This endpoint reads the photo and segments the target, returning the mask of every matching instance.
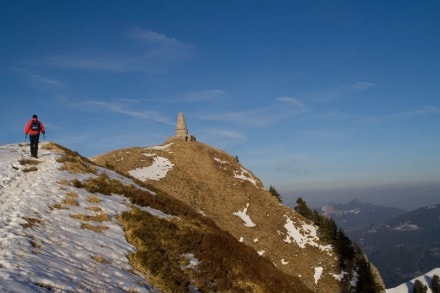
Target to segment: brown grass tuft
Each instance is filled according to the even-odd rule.
[[[110,219],[108,215],[104,213],[99,213],[93,216],[81,214],[72,214],[71,217],[83,221],[89,221],[100,222],[109,221]]]
[[[87,229],[95,232],[102,233],[100,232],[110,229],[106,226],[96,226],[86,223],[82,223],[81,225],[81,229]]]
[[[29,159],[22,159],[18,162],[22,165],[38,165],[40,162],[41,161]]]
[[[31,228],[35,226],[37,226],[43,222],[42,220],[34,218],[28,217],[24,217],[22,218],[28,222],[24,224],[20,224],[25,228]]]
[[[101,202],[101,199],[97,196],[91,196],[90,197],[89,196],[87,200],[90,204],[91,203],[97,204]]]
[[[91,258],[95,261],[100,263],[109,264],[112,262],[108,260],[102,256],[92,256]]]
[[[63,204],[68,205],[75,206],[79,206],[79,203],[77,199],[80,196],[74,192],[69,192],[66,196],[62,202]]]

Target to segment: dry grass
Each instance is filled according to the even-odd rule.
[[[70,209],[66,206],[60,203],[56,203],[49,208],[51,209],[65,210],[69,210]]]
[[[228,233],[218,228],[213,222],[201,217],[185,217],[179,220],[173,221],[158,218],[137,209],[133,209],[129,212],[125,212],[120,218],[126,230],[127,239],[137,247],[137,252],[130,256],[130,260],[137,269],[148,275],[155,285],[167,292],[188,292],[188,284],[192,284],[204,292],[310,292],[297,278],[286,275],[273,266],[273,264],[264,258],[258,256],[253,249],[239,242]],[[200,262],[196,270],[182,270],[182,263],[178,261],[186,253],[193,253]]]
[[[24,217],[22,218],[28,222],[24,224],[20,224],[25,228],[31,228],[35,226],[37,226],[43,222],[42,220],[30,217]]]
[[[48,149],[61,155],[56,161],[63,164],[60,170],[67,171],[73,173],[81,173],[85,174],[90,173],[96,173],[96,167],[93,162],[82,156],[80,154],[62,146],[54,143],[49,143],[44,145],[44,149]]]
[[[61,179],[61,180],[57,182],[61,185],[67,186],[70,186],[70,181],[69,181],[66,179]]]
[[[23,159],[19,160],[19,163],[22,165],[37,165],[41,162],[40,161],[31,159]]]
[[[85,229],[100,233],[104,231],[110,229],[106,226],[99,226],[101,225],[96,226],[86,223],[82,223],[81,225],[81,229]]]
[[[72,214],[71,217],[79,220],[89,222],[87,221],[101,222],[110,221],[110,219],[108,215],[104,213],[98,213],[95,215],[76,214]]]
[[[62,204],[73,206],[79,206],[79,204],[78,200],[77,200],[79,196],[74,192],[69,192],[66,196],[62,202]]]
[[[101,202],[101,199],[97,196],[91,196],[90,197],[89,196],[87,200],[90,204],[91,203],[97,204]]]
[[[108,260],[102,256],[92,256],[91,258],[95,261],[99,263],[108,264],[109,264],[112,262]]]

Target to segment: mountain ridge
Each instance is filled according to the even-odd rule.
[[[113,151],[93,158],[98,164],[112,168],[124,174],[133,174],[135,170],[147,172],[151,165],[159,161],[165,162],[166,176],[158,180],[154,178],[139,178],[183,201],[214,221],[221,228],[229,232],[238,240],[252,247],[260,254],[269,259],[280,269],[290,275],[299,276],[307,286],[316,292],[338,291],[342,283],[336,281],[341,275],[346,287],[352,280],[354,272],[340,272],[339,261],[331,247],[324,243],[321,244],[317,233],[318,227],[280,202],[266,190],[260,180],[250,171],[237,162],[236,158],[223,151],[199,142],[189,142],[174,140],[158,148],[130,148]],[[133,166],[132,161],[136,162]]]
[[[358,278],[355,265],[350,271],[341,271],[338,266],[339,260],[332,247],[318,238],[319,227],[281,203],[265,189],[258,178],[228,154],[202,143],[180,144],[175,142],[153,147],[140,147],[113,151],[107,155],[108,161],[97,164],[75,152],[51,142],[43,142],[40,147],[40,159],[29,159],[29,144],[0,145],[0,185],[2,249],[0,256],[0,287],[4,290],[71,292],[78,290],[125,292],[238,292],[338,292],[350,288],[355,291]],[[127,168],[124,172],[116,170],[125,164]],[[135,179],[133,175],[143,178],[155,178],[144,180]]]

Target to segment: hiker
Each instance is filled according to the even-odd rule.
[[[38,146],[40,133],[46,134],[45,133],[45,129],[43,124],[40,120],[39,122],[37,115],[34,114],[32,119],[28,121],[26,125],[24,130],[25,132],[25,137],[26,139],[28,134],[29,135],[30,141],[30,145],[31,157],[37,158],[38,156]]]

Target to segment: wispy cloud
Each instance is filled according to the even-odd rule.
[[[69,69],[73,69],[97,71],[122,72],[131,72],[135,71],[153,74],[161,73],[192,59],[196,57],[196,50],[192,45],[153,31],[143,29],[136,27],[131,30],[127,35],[130,49],[115,51],[108,51],[109,46],[104,45],[98,50],[89,50],[86,48],[79,52],[71,52],[50,57],[45,60],[45,64]]]
[[[221,142],[217,144],[222,147],[230,145],[242,144],[246,142],[247,138],[245,135],[239,132],[234,131],[222,130],[210,130],[212,131],[208,131],[209,135],[214,135],[217,139],[221,137]]]
[[[361,122],[372,123],[379,123],[388,120],[403,119],[407,119],[419,116],[433,115],[440,114],[440,107],[434,106],[427,106],[408,111],[397,112],[379,116],[374,116],[366,118],[360,119]]]
[[[184,94],[184,101],[189,102],[201,102],[212,101],[220,98],[224,96],[225,94],[226,93],[222,90],[218,89],[213,89],[209,90],[206,90],[198,92],[193,92]]]
[[[79,103],[83,106],[87,106],[88,109],[93,108],[99,110],[104,111],[121,114],[140,119],[144,120],[148,120],[165,124],[174,125],[174,123],[160,113],[153,111],[146,110],[142,111],[134,110],[121,103],[121,101],[110,103],[111,102],[106,102],[94,100],[89,100]]]
[[[292,97],[282,96],[275,99],[275,103],[269,107],[243,111],[220,113],[215,113],[200,115],[198,117],[199,119],[232,123],[245,125],[253,127],[267,127],[275,123],[300,115],[306,111],[305,105],[299,100]]]
[[[64,84],[60,81],[56,79],[43,75],[35,73],[31,71],[22,69],[14,69],[14,71],[23,76],[28,81],[30,86],[34,88],[43,89],[58,89],[64,87]]]
[[[321,90],[305,95],[306,98],[320,102],[327,102],[332,101],[338,99],[345,98],[363,91],[368,90],[376,86],[375,84],[370,82],[356,82],[346,85],[338,86]]]

